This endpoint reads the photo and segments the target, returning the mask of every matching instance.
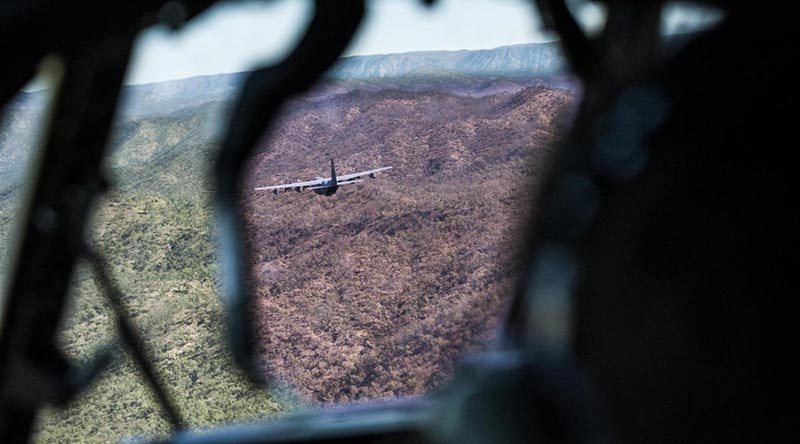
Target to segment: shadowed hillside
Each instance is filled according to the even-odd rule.
[[[329,175],[327,158],[336,158],[339,174],[388,165],[395,169],[361,185],[342,188],[335,196],[325,198],[309,192],[280,194],[246,191],[248,231],[255,250],[253,281],[258,290],[258,314],[262,328],[262,354],[273,374],[291,383],[309,400],[331,402],[420,394],[440,385],[451,374],[454,363],[464,352],[485,347],[507,303],[519,264],[511,259],[519,249],[518,230],[539,187],[550,145],[567,120],[574,93],[542,85],[511,93],[507,92],[476,98],[439,91],[415,92],[392,90],[369,92],[355,91],[319,102],[295,102],[252,164],[248,188]]]

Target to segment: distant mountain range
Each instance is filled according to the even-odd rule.
[[[501,90],[517,91],[521,88],[545,81],[552,86],[565,86],[568,90],[576,87],[567,74],[567,63],[561,52],[559,41],[506,46],[480,50],[429,51],[346,57],[341,59],[326,75],[327,79],[309,97],[315,98],[344,93],[357,89],[373,91],[385,89],[398,89],[419,91],[437,89],[449,84],[458,84],[459,91],[448,88],[451,92],[467,95],[493,94]],[[135,116],[167,114],[178,110],[192,108],[213,101],[226,101],[234,98],[247,76],[248,72],[241,72],[196,77],[146,84],[127,86],[124,91],[123,114]],[[45,93],[20,93],[7,109],[37,109],[43,105]],[[675,51],[697,34],[676,34],[664,37],[663,48],[666,52]]]
[[[564,72],[565,63],[557,42],[515,45],[482,50],[428,51],[393,54],[358,56],[342,58],[327,75],[329,85],[334,83],[335,87],[324,89],[327,94],[348,92],[353,89],[379,89],[400,87],[404,89],[428,89],[431,83],[462,82],[471,78],[479,82],[499,78],[530,79],[554,76]],[[208,102],[232,99],[245,80],[247,72],[193,77],[150,84],[132,85],[125,88],[123,113],[130,115],[165,114],[176,110],[194,107]],[[39,108],[44,102],[44,93],[21,93],[10,108]]]
[[[482,50],[440,51],[413,52],[397,54],[358,56],[342,58],[326,75],[328,81],[319,88],[325,95],[343,93],[356,89],[429,89],[432,84],[470,81],[479,90],[484,88],[478,85],[499,78],[505,78],[517,83],[522,79],[533,79],[554,76],[563,73],[565,64],[557,42],[508,46]],[[211,101],[231,99],[239,89],[247,76],[246,72],[203,76],[151,84],[136,85],[126,88],[126,114],[150,114],[172,108],[179,103],[181,108],[193,107]]]
[[[557,74],[564,70],[564,62],[558,42],[514,45],[482,50],[436,51],[411,52],[407,53],[348,57],[341,59],[328,75],[335,78],[369,79],[380,78],[395,78],[408,76],[454,74],[473,76],[545,76]]]

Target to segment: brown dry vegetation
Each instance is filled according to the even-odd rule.
[[[359,91],[321,99],[296,101],[290,106],[251,165],[247,188],[328,175],[328,158],[336,158],[338,174],[387,165],[395,169],[359,186],[343,187],[332,198],[306,193],[246,192],[248,234],[255,251],[252,265],[262,357],[272,375],[289,383],[311,402],[337,402],[421,394],[439,386],[449,377],[460,355],[486,346],[506,306],[519,264],[513,260],[520,247],[519,235],[542,178],[550,147],[567,120],[575,92],[541,85],[516,92],[506,92],[480,97],[464,97],[443,92]]]

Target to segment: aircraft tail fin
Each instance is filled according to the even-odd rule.
[[[334,161],[335,160],[331,159],[331,181],[333,186],[335,186],[337,183],[336,173]]]

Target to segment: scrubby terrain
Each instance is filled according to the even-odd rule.
[[[303,401],[315,404],[420,394],[443,384],[460,355],[486,345],[506,305],[517,268],[518,234],[544,173],[550,146],[567,121],[576,95],[574,85],[566,78],[480,77],[440,71],[393,79],[333,79],[289,104],[253,159],[243,191],[249,239],[255,247],[252,263],[261,356],[270,375],[287,383]],[[252,387],[242,378],[228,354],[224,336],[224,314],[217,290],[210,198],[212,185],[207,173],[241,75],[194,80],[197,85],[129,88],[135,96],[115,125],[111,156],[105,166],[113,187],[97,205],[90,238],[105,256],[172,396],[192,427],[274,416],[294,408],[294,398]],[[40,416],[38,442],[113,441],[130,434],[163,434],[169,428],[132,361],[124,355],[87,391],[62,410],[48,409]],[[19,217],[24,174],[41,121],[43,99],[41,93],[20,96],[4,113],[0,135],[0,274],[7,272],[13,225]],[[74,277],[71,304],[62,322],[61,348],[76,362],[86,362],[98,347],[116,342],[111,313],[90,272],[81,266]],[[306,193],[272,194],[252,191],[253,187],[328,175],[329,158],[336,159],[339,174],[391,164],[395,169],[363,184],[340,189],[332,198]],[[189,101],[180,96],[186,91],[216,91],[220,93],[193,94]]]
[[[202,427],[220,423],[270,417],[287,410],[287,404],[275,395],[247,384],[228,354],[224,328],[224,312],[217,293],[209,197],[210,186],[205,171],[216,149],[212,129],[224,115],[225,103],[210,103],[189,112],[123,119],[115,128],[114,152],[106,166],[113,190],[97,203],[91,239],[109,261],[110,269],[125,296],[125,302],[170,393],[189,424]],[[40,416],[38,442],[113,442],[129,435],[164,435],[170,428],[132,359],[122,354],[91,388],[69,404],[65,410],[48,409]],[[76,363],[85,363],[102,346],[117,343],[111,310],[87,267],[81,265],[72,282],[71,303],[62,323],[61,348]],[[7,167],[21,178],[32,148],[25,143],[39,123],[33,110],[11,110],[12,114],[2,136],[4,143],[0,156],[18,163]],[[20,183],[4,175],[4,194],[0,195],[0,242],[4,260],[14,240],[11,232],[22,199]],[[3,259],[1,271],[9,266]]]
[[[328,175],[327,159],[336,158],[339,174],[390,165],[395,169],[357,186],[342,187],[332,198],[305,192],[274,195],[266,191],[246,193],[249,234],[256,253],[252,266],[258,298],[256,313],[261,325],[263,359],[270,373],[290,383],[311,402],[335,402],[420,394],[436,388],[451,375],[454,363],[466,352],[486,346],[508,301],[516,277],[520,230],[542,177],[551,144],[566,121],[573,98],[572,91],[541,84],[516,91],[476,97],[453,94],[445,90],[415,92],[392,90],[369,92],[356,91],[322,100],[296,102],[252,163],[249,188]]]

